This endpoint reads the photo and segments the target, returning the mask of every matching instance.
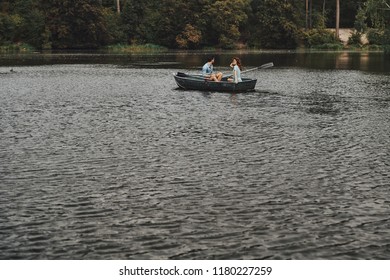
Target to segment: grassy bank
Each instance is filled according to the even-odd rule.
[[[111,45],[105,48],[107,50],[110,52],[115,53],[125,53],[144,52],[163,52],[168,50],[168,48],[161,46],[153,44],[133,45],[118,44],[116,45]]]
[[[390,53],[390,45],[386,46],[373,44],[372,45],[366,44],[365,45],[359,44],[343,45],[345,44],[339,43],[327,43],[309,46],[301,46],[294,50],[305,51],[303,50],[312,51],[310,50],[319,51],[342,51],[383,52]],[[104,47],[100,50],[106,51],[109,53],[117,54],[136,53],[162,53],[168,51],[169,49],[165,47],[153,44],[135,45],[117,44]],[[6,45],[0,45],[0,53],[4,54],[21,53],[32,53],[38,50],[27,44],[8,44]],[[264,49],[260,49],[241,46],[235,49],[231,49],[230,51],[267,51]],[[224,50],[213,47],[206,47],[197,51],[212,52],[218,52]]]
[[[335,44],[325,44],[321,45],[316,45],[306,49],[313,50],[336,51],[360,51],[365,52],[369,51],[376,52],[381,52],[386,50],[386,46],[378,45],[363,45],[355,44],[351,45]]]
[[[36,50],[30,45],[26,44],[22,43],[23,44],[11,44],[1,45],[0,48],[0,53],[28,53],[33,52]]]

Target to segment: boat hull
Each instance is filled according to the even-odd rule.
[[[243,81],[238,83],[228,82],[226,78],[222,79],[222,81],[218,82],[208,80],[201,76],[190,75],[183,73],[179,72],[174,75],[175,80],[178,86],[183,89],[188,90],[212,91],[225,92],[242,92],[253,91],[256,85],[257,81],[256,79],[248,79],[244,78]]]

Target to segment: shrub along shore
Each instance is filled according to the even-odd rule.
[[[296,49],[305,50],[342,51],[375,51],[375,52],[388,50],[388,46],[380,44],[374,38],[371,43],[367,40],[372,36],[376,36],[376,33],[370,34],[357,34],[355,30],[351,29],[347,29],[347,33],[351,35],[348,37],[342,36],[337,40],[334,36],[334,31],[330,30],[309,30],[305,39]],[[164,46],[149,43],[143,44],[129,44],[117,43],[119,44],[110,45],[98,48],[92,48],[109,53],[138,53],[151,52],[155,53],[167,51],[171,49]],[[4,45],[0,45],[0,53],[30,53],[48,50],[52,49],[38,49],[26,43],[8,43]],[[260,48],[252,47],[242,44],[238,44],[235,46],[228,49],[233,50],[263,50]],[[196,50],[209,51],[224,50],[221,47],[206,47]],[[83,49],[87,50],[91,48],[65,48],[61,50]],[[279,50],[282,48],[276,48]]]

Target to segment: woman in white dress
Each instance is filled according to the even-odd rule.
[[[236,83],[241,82],[242,82],[241,76],[241,72],[242,68],[240,59],[236,57],[234,57],[230,65],[233,69],[233,73],[232,77],[234,78],[229,78],[228,81]]]

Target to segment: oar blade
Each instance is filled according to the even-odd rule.
[[[260,66],[259,68],[263,69],[270,68],[274,66],[273,62],[269,62],[271,63],[267,63]]]

